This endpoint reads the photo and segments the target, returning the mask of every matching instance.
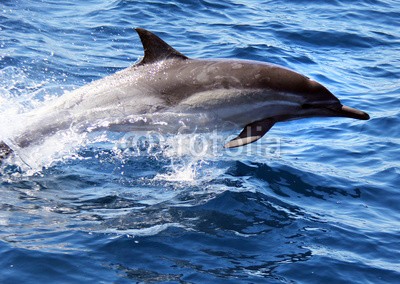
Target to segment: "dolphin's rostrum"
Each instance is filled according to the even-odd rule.
[[[55,134],[59,131],[72,128],[83,132],[105,127],[126,131],[138,129],[155,129],[167,132],[174,132],[181,126],[182,118],[190,117],[189,121],[198,129],[221,129],[227,125],[234,125],[242,129],[239,135],[224,146],[228,148],[241,146],[257,141],[278,122],[310,117],[346,117],[365,120],[370,119],[367,113],[345,106],[327,89],[317,82],[289,69],[273,64],[254,61],[230,59],[191,59],[176,50],[154,34],[144,29],[136,28],[144,48],[144,56],[139,63],[66,94],[43,107],[32,111],[24,115],[26,124],[16,130],[0,144],[0,159],[4,158],[17,149],[42,143],[47,136]],[[137,120],[138,116],[145,119]]]

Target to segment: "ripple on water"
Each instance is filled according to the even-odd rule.
[[[234,282],[271,283],[334,283],[341,282],[364,283],[395,283],[399,277],[398,186],[399,182],[398,149],[399,62],[398,3],[394,1],[359,1],[355,4],[340,0],[311,2],[298,1],[294,3],[241,1],[173,1],[64,1],[3,1],[0,14],[0,119],[0,134],[16,125],[15,115],[43,104],[50,98],[131,65],[144,53],[133,27],[142,27],[154,31],[174,47],[193,58],[227,57],[266,61],[284,65],[318,80],[331,90],[347,105],[363,109],[371,115],[371,120],[364,122],[342,119],[314,119],[277,124],[254,148],[248,147],[240,153],[219,149],[214,156],[208,152],[205,156],[175,155],[170,146],[155,153],[124,151],[115,146],[121,137],[114,136],[82,137],[84,142],[58,156],[45,155],[67,140],[55,139],[47,146],[28,155],[38,161],[36,170],[26,171],[11,164],[1,172],[0,205],[0,223],[1,283],[40,282],[171,282],[194,283]]]

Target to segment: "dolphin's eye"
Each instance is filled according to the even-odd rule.
[[[302,109],[309,109],[315,107],[313,105],[309,104],[305,103],[307,104],[303,104],[302,107],[301,105]]]

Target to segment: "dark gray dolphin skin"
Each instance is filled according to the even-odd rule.
[[[254,106],[258,113],[248,120],[241,133],[224,146],[228,148],[242,146],[256,141],[268,132],[276,122],[311,117],[346,117],[364,120],[369,120],[369,115],[362,111],[342,105],[339,100],[325,87],[303,75],[283,67],[262,62],[235,60],[206,60],[208,61],[190,59],[174,49],[149,31],[137,29],[145,50],[145,56],[140,64],[147,64],[170,58],[174,58],[182,61],[186,64],[196,66],[200,64],[209,65],[214,64],[213,68],[207,72],[208,83],[201,86],[193,84],[194,89],[209,88],[237,91],[243,89],[243,97],[236,98],[244,104],[254,101],[252,96],[259,96],[260,104],[266,111],[259,111],[260,106]],[[170,95],[181,100],[182,93],[179,97],[176,93]],[[186,98],[190,94],[186,93],[182,95]],[[237,118],[230,121],[238,122]],[[164,51],[161,56],[160,50]],[[227,100],[228,105],[231,100]]]
[[[244,122],[239,119],[231,118],[230,121],[240,124],[245,124],[241,133],[225,145],[226,148],[242,146],[256,141],[268,132],[276,122],[311,117],[346,117],[364,120],[369,120],[369,115],[362,111],[342,105],[339,100],[326,88],[317,82],[309,79],[305,76],[283,67],[263,62],[224,59],[220,60],[204,60],[190,59],[176,50],[149,31],[138,28],[136,29],[141,39],[145,52],[144,59],[137,65],[149,64],[170,59],[179,60],[183,64],[197,70],[200,65],[208,67],[205,75],[207,79],[205,83],[201,80],[192,81],[192,92],[187,92],[187,88],[183,88],[186,92],[182,93],[179,87],[183,83],[174,86],[174,90],[169,94],[171,100],[176,104],[196,93],[212,89],[219,90],[223,93],[231,92],[235,93],[239,90],[240,95],[226,96],[226,100],[218,103],[232,105],[232,109],[238,106],[256,102],[252,111],[251,118]],[[210,100],[219,100],[214,97]]]
[[[173,132],[174,127],[179,128],[182,115],[191,115],[198,129],[209,129],[211,125],[217,129],[222,129],[222,125],[234,125],[243,129],[238,136],[226,144],[226,148],[242,146],[256,141],[268,132],[275,123],[285,121],[310,117],[346,117],[364,120],[369,120],[369,115],[362,111],[345,106],[323,85],[287,68],[268,63],[254,61],[230,59],[191,59],[176,50],[154,34],[144,29],[136,28],[144,48],[144,57],[139,63],[66,94],[43,107],[24,115],[26,123],[0,144],[0,159],[7,157],[16,148],[21,148],[40,143],[46,136],[53,135],[60,131],[73,127],[83,132],[103,127],[136,130],[134,115],[146,116],[139,129],[153,129],[156,124],[159,130],[161,123],[150,123],[168,117],[167,130]],[[108,123],[97,123],[104,120]]]

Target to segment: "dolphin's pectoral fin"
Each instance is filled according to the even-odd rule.
[[[185,60],[189,58],[176,50],[164,41],[154,34],[144,29],[140,28],[135,28],[141,40],[144,50],[144,58],[136,65],[138,66],[142,65],[149,64],[167,59],[173,59],[171,58]]]
[[[245,127],[239,135],[235,138],[223,146],[226,148],[231,148],[243,146],[254,142],[258,140],[266,134],[272,127],[275,123],[276,121],[272,118],[269,118],[262,120],[251,123],[245,126]]]

